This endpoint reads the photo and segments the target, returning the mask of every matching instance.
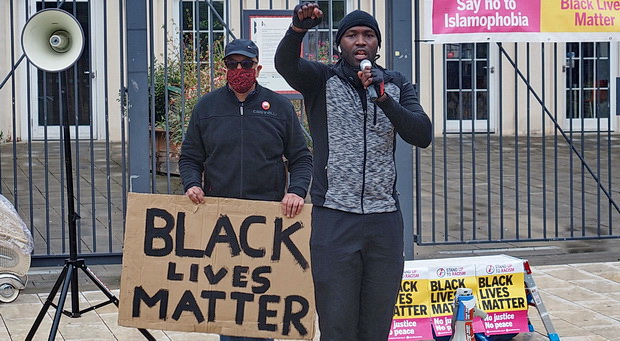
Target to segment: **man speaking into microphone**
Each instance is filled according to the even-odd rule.
[[[387,340],[403,268],[403,224],[396,189],[396,169],[394,157],[397,134],[414,146],[427,147],[432,139],[432,125],[419,103],[414,87],[401,73],[387,70],[376,64],[378,50],[382,41],[378,23],[370,14],[357,10],[350,13],[341,20],[335,41],[342,53],[337,65],[328,65],[300,58],[302,41],[307,31],[321,22],[323,14],[317,3],[305,3],[295,6],[292,23],[278,47],[275,58],[275,67],[292,87],[303,94],[313,142],[312,221],[311,247],[312,269],[321,340],[346,341],[368,340],[372,341]]]

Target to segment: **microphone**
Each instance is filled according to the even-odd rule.
[[[378,97],[374,84],[370,84],[372,85],[368,87],[368,89],[370,100],[374,102]],[[372,62],[367,59],[365,59],[360,62],[360,68],[362,71],[367,67],[371,67],[372,69]]]

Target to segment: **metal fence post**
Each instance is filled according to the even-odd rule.
[[[384,50],[392,53],[386,56],[388,68],[399,71],[410,80],[412,79],[412,36],[411,32],[412,18],[412,5],[410,1],[403,1],[387,0],[386,38],[387,44]],[[398,137],[396,150],[397,188],[405,228],[404,235],[405,259],[410,260],[414,258],[413,245],[414,241],[413,234],[414,229],[413,176],[413,147]]]
[[[148,66],[147,37],[147,9],[145,0],[133,0],[125,2],[127,17],[127,82],[128,86],[127,95],[129,150],[129,191],[145,193],[150,192],[150,163],[149,140]]]

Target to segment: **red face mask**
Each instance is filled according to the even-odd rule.
[[[229,86],[237,93],[244,94],[248,92],[256,82],[256,69],[250,69],[236,68],[238,69],[227,70],[227,81]]]

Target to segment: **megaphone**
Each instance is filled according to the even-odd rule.
[[[72,66],[81,56],[84,45],[84,34],[80,24],[74,16],[63,10],[50,8],[39,11],[29,18],[24,27],[22,34],[22,48],[27,58],[40,70],[51,72],[56,72],[65,70]]]

